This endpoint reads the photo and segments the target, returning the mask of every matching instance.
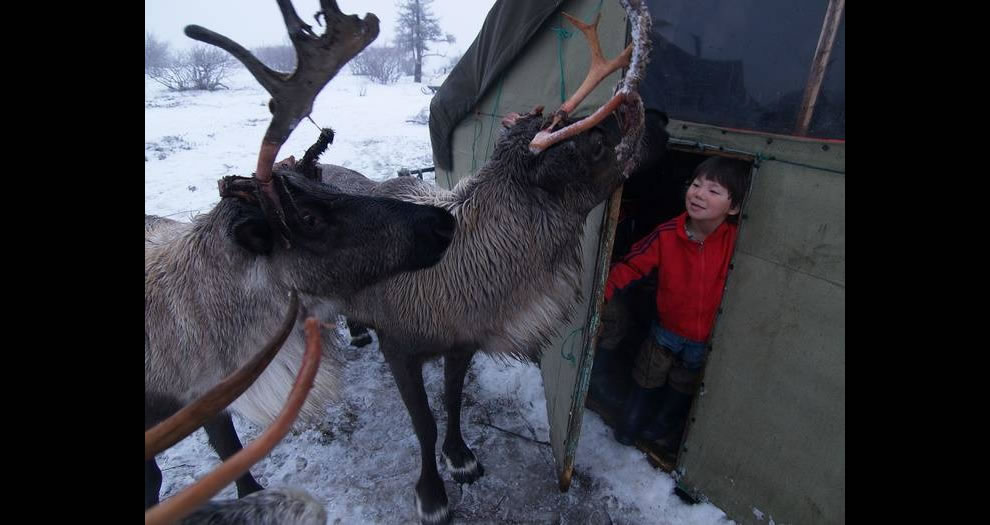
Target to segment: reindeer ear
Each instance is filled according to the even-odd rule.
[[[263,216],[257,217],[241,218],[234,221],[232,225],[232,229],[233,237],[236,243],[245,249],[253,253],[261,255],[267,255],[271,253],[274,243],[274,239],[271,228]]]
[[[290,156],[277,162],[273,166],[273,170],[292,170],[296,164],[296,160],[294,156]]]
[[[510,128],[516,124],[521,115],[516,112],[510,112],[501,119],[501,125],[505,128]]]

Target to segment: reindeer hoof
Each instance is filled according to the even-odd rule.
[[[363,347],[369,344],[373,341],[371,336],[369,332],[365,332],[355,337],[352,337],[350,345],[357,348]]]
[[[482,465],[469,450],[465,455],[464,453],[450,454],[459,460],[457,466],[446,453],[441,453],[453,479],[459,483],[472,483],[484,475],[484,470]]]
[[[238,496],[238,498],[243,498],[247,496],[264,490],[264,489],[249,473],[245,479],[237,480],[236,484]]]
[[[445,525],[450,523],[452,518],[447,503],[443,503],[431,509],[425,508],[418,494],[417,493],[416,500],[418,514],[422,525]]]

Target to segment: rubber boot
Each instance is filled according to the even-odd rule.
[[[624,302],[616,298],[604,305],[601,319],[596,340],[596,348],[589,390],[590,395],[597,401],[601,402],[613,410],[618,410],[625,398],[616,400],[610,387],[611,378],[615,369],[615,364],[619,346],[627,334],[630,314]]]
[[[668,385],[664,390],[663,398],[656,416],[638,436],[647,441],[663,441],[665,448],[672,447],[676,452],[693,395],[672,389]]]
[[[625,385],[620,385],[615,381],[616,355],[617,349],[609,349],[600,347],[596,350],[589,388],[589,396],[612,412],[618,412],[622,410],[628,391],[624,389]]]
[[[669,425],[668,422],[669,416],[665,411],[665,403],[670,389],[669,385],[665,385],[659,389],[657,407],[646,421],[636,436],[647,441],[654,441],[664,434]]]
[[[615,429],[616,440],[623,445],[633,445],[638,432],[654,413],[656,397],[661,388],[648,389],[640,386],[633,380],[630,394],[626,401],[624,409]]]
[[[666,434],[658,439],[653,441],[654,445],[659,448],[660,454],[666,456],[671,459],[675,459],[679,452],[681,443],[684,433],[686,423],[686,419],[678,419]]]

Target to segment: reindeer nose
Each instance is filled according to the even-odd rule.
[[[445,210],[437,209],[437,213],[432,219],[432,225],[433,233],[441,239],[448,241],[452,240],[456,229],[456,222],[453,216]]]
[[[439,262],[452,241],[456,230],[456,221],[450,213],[440,208],[430,207],[416,221],[415,231],[417,237],[415,247],[416,252],[415,265],[420,268],[429,267]]]

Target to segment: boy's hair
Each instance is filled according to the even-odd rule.
[[[732,207],[741,206],[748,189],[751,166],[748,162],[742,160],[723,157],[713,156],[700,163],[695,169],[689,183],[693,183],[695,179],[702,177],[707,180],[715,182],[723,186],[727,189]],[[737,219],[737,215],[727,217],[734,223]]]

